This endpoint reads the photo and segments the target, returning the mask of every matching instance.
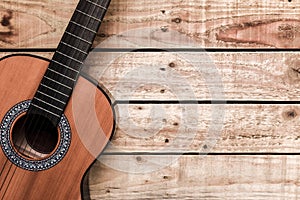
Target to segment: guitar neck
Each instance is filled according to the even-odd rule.
[[[48,117],[55,124],[57,125],[71,95],[81,69],[83,62],[87,56],[103,19],[110,2],[110,0],[80,0],[72,17],[55,52],[47,70],[32,101],[33,106],[31,106],[28,112],[30,114],[39,114]]]
[[[64,62],[61,67],[65,67],[65,65],[72,67],[75,71],[80,71],[78,67],[80,67],[82,63],[88,54],[96,35],[110,2],[110,0],[80,0],[73,15],[59,44],[57,50],[53,56],[51,64],[54,65],[59,65],[60,61]],[[74,75],[70,78],[75,78]],[[70,63],[66,63],[67,60]]]

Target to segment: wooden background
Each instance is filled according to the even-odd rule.
[[[300,158],[299,154],[300,144],[300,108],[298,104],[300,89],[300,61],[299,57],[300,37],[300,2],[296,0],[160,0],[113,0],[94,44],[96,48],[101,47],[106,49],[92,53],[100,58],[87,63],[85,71],[104,85],[113,97],[119,114],[117,131],[111,143],[102,156],[94,165],[89,174],[90,195],[92,199],[297,199],[300,194]],[[0,38],[1,56],[13,53],[29,53],[51,58],[78,0],[0,0]],[[220,104],[209,104],[213,97],[210,87],[219,86],[224,92]],[[129,49],[151,48],[169,50],[164,52],[153,51],[129,52]],[[212,67],[218,75],[201,71],[201,66]],[[184,119],[186,110],[195,111],[190,122]],[[172,71],[186,81],[182,82],[169,76]],[[220,115],[224,112],[224,118],[219,119],[213,113],[217,109]],[[211,132],[210,127],[222,127]],[[191,61],[189,55],[199,58]],[[194,93],[189,93],[186,84]]]

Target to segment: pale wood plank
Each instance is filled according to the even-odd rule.
[[[113,36],[121,36],[118,41],[110,42],[108,46],[127,47],[138,46],[172,47],[193,46],[197,47],[230,48],[240,47],[245,48],[263,48],[267,47],[290,48],[299,48],[299,18],[300,4],[297,0],[290,2],[286,1],[226,0],[219,1],[211,0],[190,0],[186,1],[176,0],[169,1],[149,0],[136,1],[132,0],[112,0],[112,2],[96,41],[94,45]],[[74,0],[66,1],[58,0],[50,1],[38,0],[34,1],[24,0],[3,0],[0,5],[0,18],[11,9],[13,16],[11,20],[13,34],[8,33],[10,28],[0,25],[1,47],[15,48],[20,47],[32,47],[55,48],[78,1]],[[36,26],[28,27],[29,23]]]
[[[88,73],[104,85],[116,100],[196,100],[226,99],[231,100],[299,100],[300,89],[299,68],[299,53],[285,52],[259,52],[248,53],[244,52],[240,53],[236,52],[228,53],[198,52],[194,53],[174,52],[132,53],[128,52],[118,53],[109,52],[103,53],[92,52],[87,60],[86,65]]]
[[[232,155],[224,156],[182,156],[172,164],[164,167],[158,162],[151,161],[163,161],[169,157],[159,156],[110,156],[99,159],[103,163],[97,162],[91,170],[90,175],[90,189],[92,199],[180,199],[273,199],[277,200],[286,199],[299,199],[299,178],[300,174],[299,161],[299,156],[288,156],[284,155],[270,156],[236,156]],[[151,166],[154,171],[150,172],[140,169]],[[104,162],[109,162],[111,166],[104,166]]]
[[[235,100],[263,100],[280,101],[299,100],[300,89],[299,68],[299,53],[295,52],[249,53],[200,53],[161,52],[153,53],[125,53],[102,53],[92,52],[88,58],[83,68],[85,72],[98,81],[103,85],[115,100],[204,100],[218,99]],[[50,59],[54,53],[32,52],[31,54],[42,56]],[[1,52],[0,57],[16,53],[14,52]],[[213,88],[218,88],[220,92],[213,90]]]
[[[118,105],[118,129],[105,153],[140,152],[162,153],[195,152],[205,153],[210,152],[223,152],[228,153],[241,152],[299,152],[300,107],[296,105],[254,105],[248,104],[232,105],[181,105],[133,104],[131,105]]]
[[[0,25],[0,47],[17,48],[19,47],[24,48],[56,48],[69,19],[73,12],[78,1],[76,0],[65,1],[59,0],[48,1],[40,0],[35,1],[25,0],[20,1],[18,0],[3,0],[0,5],[0,19],[9,12],[12,12],[12,17],[9,22],[11,27],[11,34],[7,34],[7,26]]]

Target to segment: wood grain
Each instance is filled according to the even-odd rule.
[[[90,178],[91,198],[95,200],[106,199],[198,199],[272,199],[278,200],[285,199],[295,200],[299,198],[299,156],[290,156],[282,155],[273,156],[269,155],[261,156],[236,156],[232,155],[212,156],[182,156],[171,165],[161,166],[159,162],[153,163],[153,160],[163,162],[168,156],[147,156],[141,155],[134,158],[123,156],[107,156],[95,164],[90,174]],[[145,166],[152,166],[153,171],[149,173],[140,169]],[[105,166],[103,160],[110,160],[111,166]],[[122,163],[122,170],[118,165]]]
[[[299,56],[297,52],[272,52],[242,53],[234,52],[230,53],[198,52],[194,53],[178,52],[126,52],[118,53],[108,52],[102,53],[92,52],[86,62],[88,73],[96,79],[109,90],[116,100],[177,100],[181,101],[186,100],[209,100],[213,99],[240,100],[263,100],[280,101],[299,100]]]
[[[298,199],[299,173],[299,155],[250,155],[254,153],[278,153],[285,154],[298,152],[300,109],[298,105],[291,105],[288,101],[299,101],[299,56],[297,52],[271,52],[253,53],[208,53],[222,79],[225,99],[232,100],[257,100],[275,101],[271,105],[256,104],[224,105],[225,114],[219,134],[209,135],[210,124],[213,120],[211,105],[143,104],[128,105],[125,100],[208,100],[212,99],[209,87],[217,82],[206,83],[213,76],[201,73],[192,64],[203,66],[203,60],[192,62],[177,55],[166,53],[125,53],[115,58],[112,53],[105,54],[104,58],[88,64],[87,72],[102,83],[117,100],[123,100],[125,104],[117,105],[119,112],[118,130],[101,161],[93,166],[89,175],[89,181],[92,199]],[[161,49],[168,48],[225,48],[274,48],[299,48],[299,21],[300,5],[299,1],[268,0],[264,1],[247,0],[188,0],[154,1],[113,0],[93,46],[119,49],[130,48],[135,49],[149,47]],[[59,41],[78,0],[48,0],[3,0],[0,4],[0,48],[56,48]],[[180,155],[184,152],[245,153],[249,155],[214,155],[204,156]],[[184,110],[198,111],[185,121]],[[170,72],[176,73],[183,81],[169,77]],[[52,53],[34,53],[50,58]],[[149,153],[166,154],[154,156],[145,155],[141,152]],[[145,77],[152,78],[152,82],[145,84]],[[3,25],[3,17],[8,19],[9,24]],[[158,169],[150,173],[142,172],[148,169]],[[287,101],[285,104],[276,104],[276,101]],[[173,166],[169,163],[170,158],[174,158]],[[8,53],[3,51],[0,56]],[[169,82],[162,82],[165,78]]]
[[[145,53],[139,52],[132,53],[128,52],[117,53],[113,52],[103,52],[101,53],[92,51],[88,57],[83,67],[84,72],[101,83],[105,87],[115,100],[189,100],[193,101],[198,100],[224,99],[228,100],[287,101],[298,101],[300,92],[299,59],[299,53],[295,52],[275,52],[271,53],[265,52],[244,53],[230,52],[226,53],[202,52],[195,53],[177,52],[149,52]],[[31,52],[31,54],[41,56],[50,59],[54,53],[40,52]],[[15,52],[0,52],[0,57],[12,54]],[[214,91],[214,87],[221,91]]]
[[[110,147],[106,149],[105,153],[144,152],[160,153],[197,152],[221,152],[225,153],[248,152],[267,152],[292,153],[299,152],[300,107],[297,105],[261,105],[257,104],[223,105],[199,105],[183,104],[179,105],[169,104],[134,104],[132,105],[118,105],[118,129],[111,142]]]
[[[96,45],[112,36],[118,36],[120,40],[109,45],[125,48],[135,46],[137,42],[144,47],[152,46],[159,47],[179,47],[190,45],[197,47],[220,48],[299,48],[299,20],[300,3],[296,1],[289,2],[280,0],[272,1],[224,0],[220,1],[210,0],[193,0],[183,1],[179,0],[165,1],[154,0],[150,1],[120,0],[116,1],[112,0],[111,4],[95,43]],[[11,11],[10,25],[0,25],[0,46],[12,48],[22,47],[55,48],[78,1],[74,0],[64,1],[60,0],[50,1],[38,0],[34,1],[26,0],[21,1],[15,0],[3,0],[0,6],[0,17],[4,16]],[[27,24],[36,24],[29,28]]]

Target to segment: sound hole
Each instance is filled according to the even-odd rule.
[[[37,159],[46,157],[49,154],[54,151],[57,145],[59,140],[59,136],[57,128],[45,117],[38,115],[24,115],[17,120],[14,125],[12,131],[12,141],[17,152],[21,154],[26,157],[31,158]]]

